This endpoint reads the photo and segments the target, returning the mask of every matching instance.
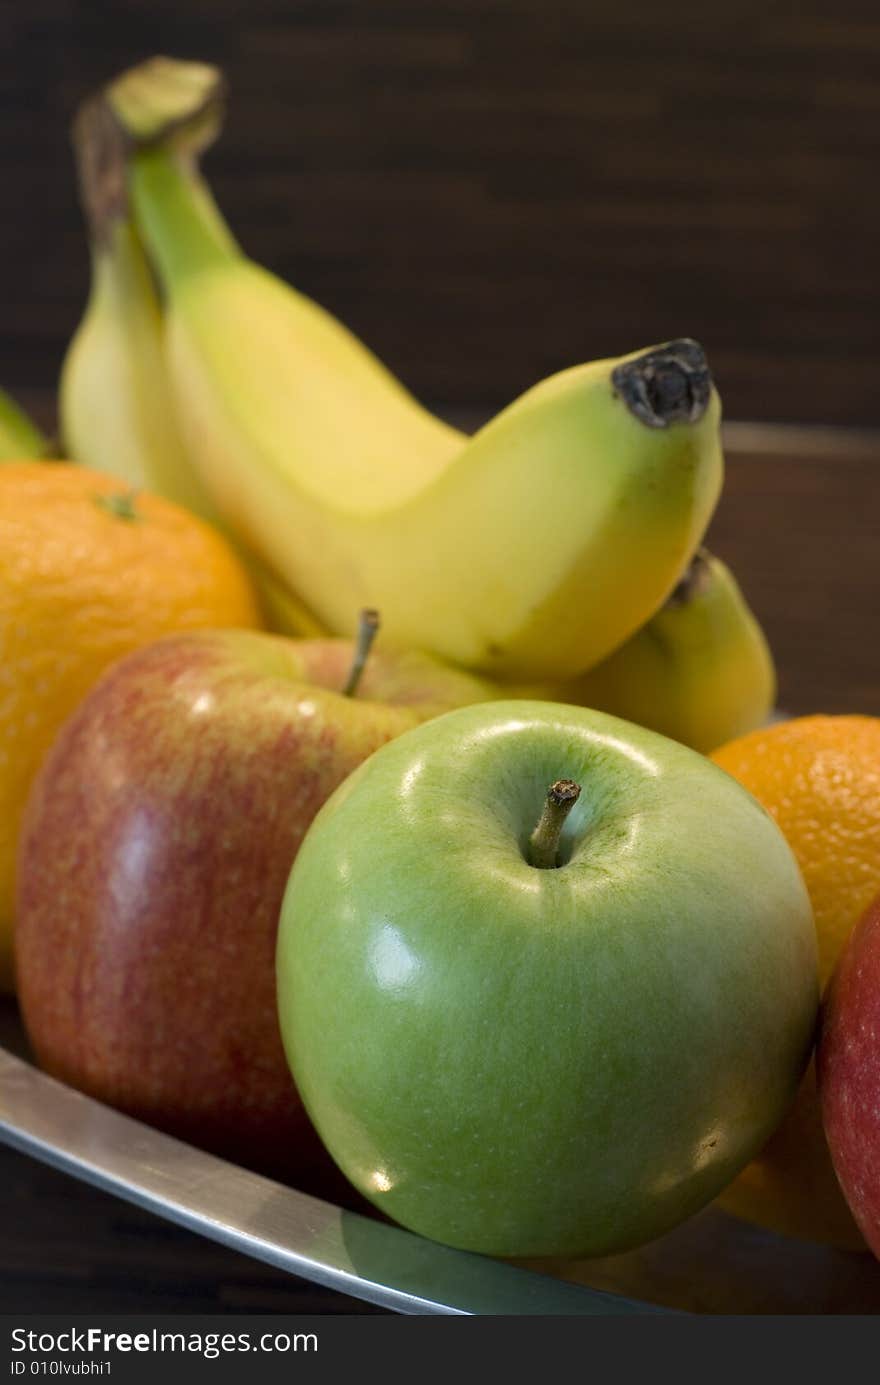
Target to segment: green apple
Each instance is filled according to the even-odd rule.
[[[793,855],[771,817],[734,780],[699,754],[660,735],[592,710],[541,702],[504,701],[453,711],[381,748],[332,795],[306,834],[284,896],[277,951],[279,1014],[286,1056],[308,1110],[327,1148],[352,1183],[386,1213],[411,1229],[458,1247],[505,1256],[612,1253],[653,1238],[708,1203],[761,1146],[784,1114],[809,1056],[818,1001],[816,939],[809,901]],[[547,802],[550,784],[561,790],[559,805]]]

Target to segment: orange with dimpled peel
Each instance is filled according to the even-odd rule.
[[[711,758],[747,788],[777,820],[797,859],[813,905],[818,937],[821,986],[825,988],[849,933],[880,889],[880,718],[857,715],[817,715],[798,718],[755,731],[716,750]],[[720,1200],[725,1210],[783,1233],[853,1249],[864,1245],[839,1190],[824,1137],[815,1086],[815,1070],[811,1064],[790,1113],[761,1154],[727,1189]]]
[[[258,626],[260,622],[250,580],[225,540],[205,523],[175,504],[147,493],[132,494],[121,480],[68,463],[6,462],[0,468],[0,989],[11,986],[14,863],[21,817],[30,784],[59,727],[107,667],[124,654],[171,632],[214,626]]]

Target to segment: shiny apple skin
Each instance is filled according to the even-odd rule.
[[[343,1187],[302,1109],[283,1056],[276,1015],[274,961],[278,913],[291,862],[316,811],[345,776],[387,739],[466,698],[486,695],[482,684],[419,655],[372,654],[356,698],[340,696],[351,660],[352,645],[346,640],[297,641],[238,629],[170,637],[128,656],[109,671],[62,730],[29,796],[19,861],[16,941],[17,986],[26,1029],[41,1066],[60,1079],[171,1133],[264,1172],[336,1193]]]
[[[817,1077],[823,1125],[837,1178],[854,1219],[875,1256],[880,1257],[880,897],[859,921],[844,947],[823,1000],[817,1056]]]
[[[764,1143],[793,1096],[811,1049],[818,998],[816,942],[810,902],[790,849],[770,817],[732,778],[692,750],[608,715],[549,703],[503,702],[455,711],[381,749],[334,794],[313,823],[293,869],[283,905],[278,948],[279,1011],[285,1047],[305,1103],[328,1149],[357,1188],[390,1216],[414,1230],[457,1247],[504,1256],[609,1254],[651,1239],[708,1203]],[[565,826],[563,866],[537,871],[523,856],[549,784],[560,777],[577,779],[583,791]]]

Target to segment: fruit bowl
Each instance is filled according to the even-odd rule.
[[[871,1257],[778,1237],[710,1208],[664,1237],[628,1254],[590,1261],[537,1261],[512,1265],[450,1251],[379,1221],[324,1204],[164,1137],[44,1078],[28,1061],[14,1005],[9,1001],[0,1014],[0,1138],[19,1150],[135,1202],[153,1214],[224,1242],[263,1262],[315,1284],[397,1312],[564,1313],[569,1314],[645,1311],[712,1313],[873,1313],[880,1310],[880,1268]],[[764,624],[780,665],[780,702],[788,713],[855,711],[880,715],[880,662],[871,636],[876,600],[874,516],[878,502],[880,441],[872,435],[739,424],[727,426],[728,473],[725,493],[710,535],[711,546],[736,568],[750,601]],[[88,1230],[79,1227],[74,1258],[79,1278],[89,1263]],[[168,1253],[167,1278],[186,1279],[187,1265]],[[165,1234],[159,1221],[150,1219],[157,1248]],[[334,1311],[332,1295],[319,1301],[323,1311]],[[17,1197],[21,1182],[0,1196]]]

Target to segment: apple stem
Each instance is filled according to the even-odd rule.
[[[346,684],[342,690],[343,695],[351,697],[356,692],[371,648],[379,628],[380,620],[378,611],[367,608],[360,612],[358,631],[352,663]]]
[[[549,787],[540,819],[529,839],[529,858],[531,866],[542,869],[556,868],[560,837],[562,828],[571,809],[580,796],[580,786],[572,780],[558,780]]]

